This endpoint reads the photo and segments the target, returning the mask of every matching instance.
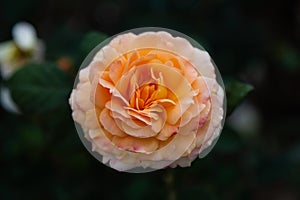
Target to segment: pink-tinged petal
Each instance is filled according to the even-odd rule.
[[[156,135],[161,130],[165,123],[166,118],[166,114],[164,110],[162,109],[157,109],[153,108],[153,110],[157,110],[160,112],[149,111],[150,117],[151,119],[151,114],[157,114],[159,117],[156,119],[152,118],[148,123],[150,124],[138,125],[136,121],[135,123],[133,120],[124,120],[121,124],[122,130],[128,134],[135,137],[144,138],[152,137]]]
[[[178,122],[178,121],[182,115],[191,105],[195,103],[193,99],[193,98],[195,95],[194,91],[192,91],[185,96],[181,98],[177,104],[173,107],[166,108],[167,112],[167,121],[168,123],[173,125]]]
[[[201,50],[197,48],[194,48],[194,51],[190,54],[189,58],[188,56],[190,62],[195,66],[197,67],[199,72],[202,76],[214,79],[216,78],[215,70],[210,57],[208,53],[205,51]]]
[[[175,48],[175,46],[172,41],[171,42],[173,36],[169,33],[164,31],[160,31],[156,33],[160,36],[160,37],[162,41],[159,46],[160,47],[163,49],[169,50],[171,51],[175,51],[176,53]]]
[[[89,72],[88,77],[90,81],[91,82],[92,82],[96,79],[97,79],[102,75],[106,68],[107,67],[108,67],[103,61],[99,60],[97,61],[92,61],[88,67],[86,68],[89,68]]]
[[[134,129],[138,129],[142,127],[146,126],[146,125],[131,118],[130,119],[130,115],[129,118],[127,118],[125,117],[116,112],[112,112],[112,114],[111,114],[117,124],[118,124],[119,128],[123,130],[124,131],[122,128],[122,124],[125,123],[126,123],[127,126],[129,126]]]
[[[77,90],[75,89],[73,89],[70,96],[69,100],[69,104],[71,105],[72,110],[78,110],[79,108],[76,102],[76,100]]]
[[[138,85],[136,78],[137,79],[135,72],[136,68],[132,68],[132,69],[128,71],[125,75],[123,75],[115,86],[114,86],[116,91],[118,91],[120,95],[121,95],[125,102],[125,99],[128,103],[129,101],[129,100],[134,93],[136,88],[136,85]]]
[[[88,77],[90,69],[91,68],[87,67],[85,68],[81,70],[80,69],[79,76],[79,81],[82,82],[87,82],[88,81]]]
[[[199,121],[199,127],[201,127],[205,124],[208,119],[209,121],[209,116],[211,109],[211,102],[209,101],[208,100],[205,104],[205,108],[201,111]]]
[[[125,53],[131,50],[128,44],[132,43],[132,42],[137,36],[135,34],[131,33],[125,33],[127,34],[123,34],[116,37],[111,41],[109,45],[116,49],[119,53]]]
[[[114,115],[117,114],[118,114],[124,117],[124,118],[121,119],[128,118],[126,119],[130,119],[130,117],[127,112],[127,110],[125,110],[125,106],[122,100],[116,98],[112,100],[107,102],[105,106],[105,107],[111,111],[112,111],[112,116],[113,118],[118,117]]]
[[[185,156],[187,157],[182,157],[177,160],[170,165],[171,168],[174,168],[178,166],[183,167],[189,167],[191,166],[191,162],[194,161],[188,158],[190,157]]]
[[[167,123],[166,122],[164,126],[158,135],[157,134],[156,138],[162,141],[164,141],[168,139],[172,136],[176,134],[177,134],[178,130],[178,127],[176,126],[171,125]]]
[[[82,111],[86,111],[94,107],[90,99],[91,86],[89,82],[86,82],[82,84],[78,84],[77,89],[76,95],[75,98],[76,103],[78,106]]]
[[[79,110],[73,110],[72,116],[75,121],[81,124],[83,124],[85,120],[85,113],[82,111],[78,109]]]
[[[205,107],[205,105],[201,103],[202,104],[198,104],[198,103],[196,100],[195,103],[190,106],[183,114],[181,118],[181,120],[180,127],[184,126],[188,123],[189,123],[191,119],[197,116]]]
[[[121,125],[121,129],[128,135],[138,138],[149,138],[154,136],[158,134],[152,130],[151,126],[145,126],[141,127],[141,126],[137,128],[132,128],[132,126],[129,126],[126,121],[120,123]]]
[[[140,165],[144,168],[145,168],[150,171],[153,171],[153,169],[162,169],[168,167],[170,165],[170,161],[163,160],[159,161],[155,161],[155,162],[147,160],[142,160],[141,162],[140,160]],[[146,171],[141,171],[144,172]]]
[[[88,133],[88,135],[90,139],[94,139],[98,137],[101,137],[101,131],[98,129],[91,129]]]
[[[120,54],[118,53],[116,49],[108,45],[104,47],[94,56],[93,61],[101,61],[107,66],[114,60],[119,57]]]
[[[85,120],[84,125],[89,129],[98,129],[99,125],[97,118],[97,114],[95,109],[91,109],[87,111],[86,110],[85,116]]]
[[[164,113],[165,114],[161,114],[159,119],[153,121],[151,128],[155,133],[156,133],[160,132],[165,123],[166,119],[166,114]]]
[[[99,82],[99,84],[103,86],[104,88],[108,88],[110,93],[112,94],[112,100],[111,98],[112,104],[114,104],[116,100],[117,101],[121,100],[122,101],[122,105],[124,105],[129,106],[128,99],[126,99],[112,83],[103,79],[100,79]]]
[[[153,54],[149,54],[145,56],[143,56],[137,59],[130,63],[129,69],[130,68],[134,66],[139,66],[145,64],[146,64],[152,60],[152,59],[156,59],[157,55]]]
[[[123,62],[122,64],[121,60],[116,60],[118,61],[114,61],[110,66],[109,73],[111,80],[115,83],[113,84],[117,84],[117,83],[121,77],[122,76],[123,68],[124,70],[123,66]]]
[[[189,83],[191,83],[198,77],[198,73],[196,69],[188,62],[187,61],[183,61],[184,63],[184,67],[182,69],[184,73],[185,78],[187,79]]]
[[[210,121],[209,122],[205,136],[203,140],[203,143],[201,147],[201,151],[202,151],[212,145],[214,140],[219,137],[221,126],[222,128],[223,112],[224,112],[222,107],[223,105],[223,101],[224,93],[223,89],[219,86],[218,92],[212,94],[212,101]]]
[[[144,33],[140,34],[129,44],[129,48],[131,49],[142,48],[160,47],[159,46],[161,43],[161,39],[159,35],[154,32],[146,32]]]
[[[206,135],[206,134],[210,134],[208,132],[209,124],[210,126],[210,122],[208,119],[205,124],[202,126],[198,128],[196,142],[196,147],[199,147],[199,150],[200,152],[200,148],[203,143],[204,143],[204,139]]]
[[[115,121],[110,115],[110,113],[108,109],[104,108],[101,113],[100,116],[100,121],[102,125],[110,134],[121,137],[125,137],[126,135],[118,126]]]
[[[128,114],[132,117],[146,124],[146,125],[150,125],[152,124],[152,120],[149,113],[148,112],[144,113],[146,112],[140,112],[137,110],[133,108],[127,107],[126,109]]]
[[[170,34],[166,32],[162,31],[157,33],[161,38],[163,42],[160,43],[161,47],[170,51],[172,51],[186,58],[188,58],[190,57],[192,52],[193,52],[193,48],[189,41],[181,37],[174,37]]]
[[[91,101],[100,109],[102,109],[104,108],[106,103],[111,100],[111,92],[110,94],[109,89],[105,88],[101,85],[97,83],[95,84],[94,84],[91,86],[96,88],[92,88],[92,90],[93,92],[91,93],[92,97]],[[95,85],[97,86],[94,86]]]
[[[158,64],[150,64],[147,66],[149,69],[149,65],[150,65],[152,69],[154,74],[161,74],[164,80],[163,85],[173,92],[176,96],[178,98],[182,98],[180,97],[184,96],[191,91],[191,86],[188,82],[182,75],[179,70],[178,70],[175,68],[171,68],[164,65]]]
[[[175,52],[182,56],[186,58],[190,58],[189,57],[191,54],[193,50],[193,48],[189,41],[188,41],[185,39],[180,37],[176,37],[172,39],[174,44]]]
[[[206,102],[210,97],[212,92],[216,91],[216,81],[213,79],[200,76],[192,83],[192,87],[195,89],[199,89],[198,101],[201,102]]]
[[[191,132],[196,132],[198,129],[199,117],[196,117],[192,119],[189,123],[184,126],[179,128],[178,133],[178,134],[185,135],[191,134]]]
[[[141,155],[140,159],[147,160],[158,161],[165,160],[170,161],[170,165],[174,160],[176,160],[182,156],[189,147],[194,141],[196,137],[196,133],[190,133],[192,134],[184,135],[176,134],[169,143],[164,146],[151,154],[147,155]]]
[[[146,138],[140,139],[142,138],[136,138],[129,136],[122,138],[115,136],[112,141],[118,148],[123,150],[140,153],[149,154],[155,151],[159,146],[159,142],[156,140],[152,138]]]
[[[122,172],[124,171],[128,171],[129,170],[137,167],[137,164],[135,163],[127,163],[123,161],[121,161],[117,159],[111,159],[109,163],[110,166],[115,169]]]
[[[105,132],[106,131],[101,128],[97,129],[93,129],[88,131],[88,134],[90,138],[94,137],[92,138],[94,139],[90,140],[92,143],[92,151],[94,151],[100,154],[101,155],[111,157],[117,157],[121,159],[123,156],[124,158],[124,152],[119,149],[112,143],[110,137],[109,139],[105,133]]]
[[[111,93],[115,90],[115,86],[110,82],[102,78],[100,78],[98,82],[99,82],[100,86],[101,85],[105,88],[109,89],[110,93]]]

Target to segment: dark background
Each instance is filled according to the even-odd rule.
[[[12,115],[0,107],[0,199],[145,199],[230,199],[276,199],[292,200],[300,199],[300,90],[300,2],[289,0],[282,1],[278,0],[269,1],[255,0],[207,0],[203,1],[191,0],[159,0],[145,1],[137,0],[111,1],[23,0],[0,0],[0,42],[11,40],[11,27],[19,21],[27,21],[34,25],[40,38],[46,43],[46,60],[55,61],[61,56],[70,57],[76,53],[76,49],[84,34],[90,31],[100,31],[110,36],[135,27],[155,26],[169,28],[185,33],[201,43],[211,55],[224,78],[233,78],[246,82],[254,86],[255,90],[249,95],[245,103],[232,116],[231,123],[227,123],[214,150],[204,159],[197,159],[190,168],[167,169],[145,174],[130,174],[117,172],[103,165],[91,156],[80,142],[71,119],[69,107],[65,112],[47,113],[46,116]],[[246,117],[246,128],[242,129],[236,128],[236,120]],[[49,116],[56,115],[65,115],[64,120],[46,120]]]

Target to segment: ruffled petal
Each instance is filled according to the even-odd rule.
[[[159,145],[158,141],[152,138],[134,138],[130,136],[128,136],[124,138],[122,138],[115,136],[112,141],[119,149],[135,152],[149,154],[155,151],[159,146]]]
[[[188,57],[190,62],[195,66],[196,66],[199,72],[202,76],[214,79],[216,78],[214,66],[213,65],[211,59],[209,55],[206,51],[201,50],[197,48],[192,49],[194,50],[192,54]]]
[[[156,137],[158,139],[164,141],[168,139],[172,136],[176,134],[177,134],[178,130],[178,127],[177,126],[173,126],[167,123],[166,123],[163,128],[160,132]]]
[[[110,134],[121,137],[125,137],[126,135],[118,126],[115,121],[110,115],[109,110],[105,108],[106,109],[103,109],[100,115],[100,121],[102,125]]]

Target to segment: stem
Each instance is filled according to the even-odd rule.
[[[167,170],[166,174],[164,178],[164,180],[165,182],[168,195],[167,198],[169,200],[176,200],[176,194],[174,186],[174,178],[175,180],[174,174],[171,170]]]

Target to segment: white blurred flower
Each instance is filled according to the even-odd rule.
[[[37,36],[35,28],[30,24],[26,22],[20,22],[15,24],[12,30],[12,34],[13,40],[0,43],[0,71],[3,79],[6,80],[10,78],[16,70],[17,70],[25,63],[29,61],[42,61],[44,57],[44,53],[45,49],[44,44]],[[11,99],[10,93],[7,88],[1,87],[1,103],[3,107],[9,111],[16,113],[19,113],[19,110],[15,104]]]
[[[235,130],[240,134],[245,137],[250,137],[260,132],[261,130],[262,119],[260,114],[258,110],[254,105],[249,102],[245,102],[235,109],[235,110],[229,118],[228,117],[227,123]]]

